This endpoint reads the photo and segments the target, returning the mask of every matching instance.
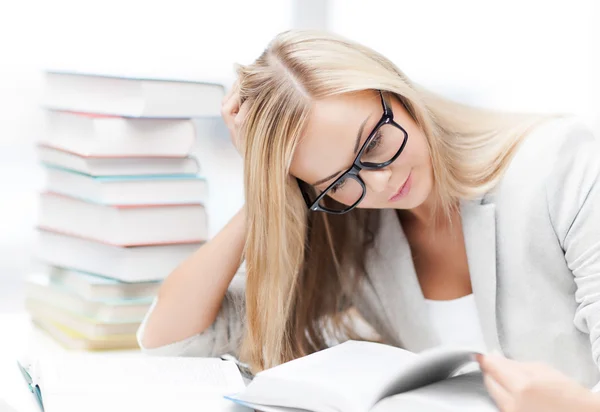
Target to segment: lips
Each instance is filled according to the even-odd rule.
[[[411,172],[404,183],[394,195],[389,198],[389,201],[392,202],[396,201],[400,199],[405,196],[407,195],[410,190],[412,173]]]

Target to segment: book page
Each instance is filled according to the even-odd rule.
[[[365,412],[380,400],[393,394],[410,390],[449,378],[459,369],[474,360],[474,352],[468,349],[454,348],[437,348],[426,351],[418,355],[395,347],[369,342],[348,341],[342,344],[290,362],[260,373],[243,393],[236,395],[234,399],[249,403],[291,408],[297,408],[320,412],[339,410],[351,412]]]
[[[124,405],[135,406],[135,410],[142,410],[141,405],[152,410],[159,405],[169,405],[168,411],[176,404],[185,410],[190,406],[205,408],[209,405],[219,410],[228,405],[233,407],[233,403],[224,399],[224,395],[238,392],[244,389],[244,384],[238,369],[233,363],[211,358],[184,358],[166,357],[78,355],[59,358],[46,358],[39,361],[40,384],[46,412],[65,411],[78,407],[82,410],[101,410],[99,405],[110,410],[123,410]],[[95,405],[82,403],[86,399]]]
[[[350,341],[302,358],[297,359],[260,373],[249,386],[245,392],[236,396],[238,400],[261,404],[284,406],[316,410],[366,411],[377,401],[382,389],[390,385],[398,373],[418,358],[415,354],[398,348],[370,342]]]
[[[440,381],[452,376],[466,365],[474,363],[476,352],[470,349],[456,348],[436,347],[420,353],[415,361],[407,366],[397,374],[393,381],[381,389],[379,399],[398,393],[404,392]]]
[[[480,373],[476,372],[458,376],[431,384],[414,390],[389,397],[377,403],[370,412],[414,411],[425,412],[447,412],[451,411],[472,412],[498,412],[497,407],[487,393]]]
[[[5,401],[1,399],[0,400],[0,411],[3,412],[18,412],[14,409]]]
[[[45,386],[49,385],[62,391],[69,390],[97,391],[99,387],[107,391],[130,391],[138,389],[148,390],[153,387],[166,388],[170,391],[186,391],[190,388],[202,391],[213,391],[228,387],[238,387],[242,379],[235,365],[216,358],[154,357],[136,356],[122,356],[116,357],[92,355],[78,355],[59,358],[40,359],[39,364],[39,373]]]

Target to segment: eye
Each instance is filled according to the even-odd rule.
[[[375,134],[373,138],[370,142],[365,151],[365,154],[367,154],[379,147],[382,141],[382,136],[381,129],[378,129]]]
[[[345,184],[347,179],[345,178],[335,184],[329,191],[329,193],[334,194],[339,190],[341,190]]]

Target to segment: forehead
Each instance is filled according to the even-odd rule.
[[[367,91],[333,96],[314,101],[306,127],[294,154],[291,167],[291,174],[311,184],[338,171],[350,167],[355,156],[354,151],[358,131],[363,128],[361,138],[362,142],[381,117],[382,111],[379,94],[373,91]]]

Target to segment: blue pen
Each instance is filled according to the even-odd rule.
[[[33,393],[38,404],[42,412],[44,411],[41,391],[38,385],[34,384],[33,380],[30,375],[26,368],[22,366],[20,362],[16,362],[28,386],[29,390]]]

